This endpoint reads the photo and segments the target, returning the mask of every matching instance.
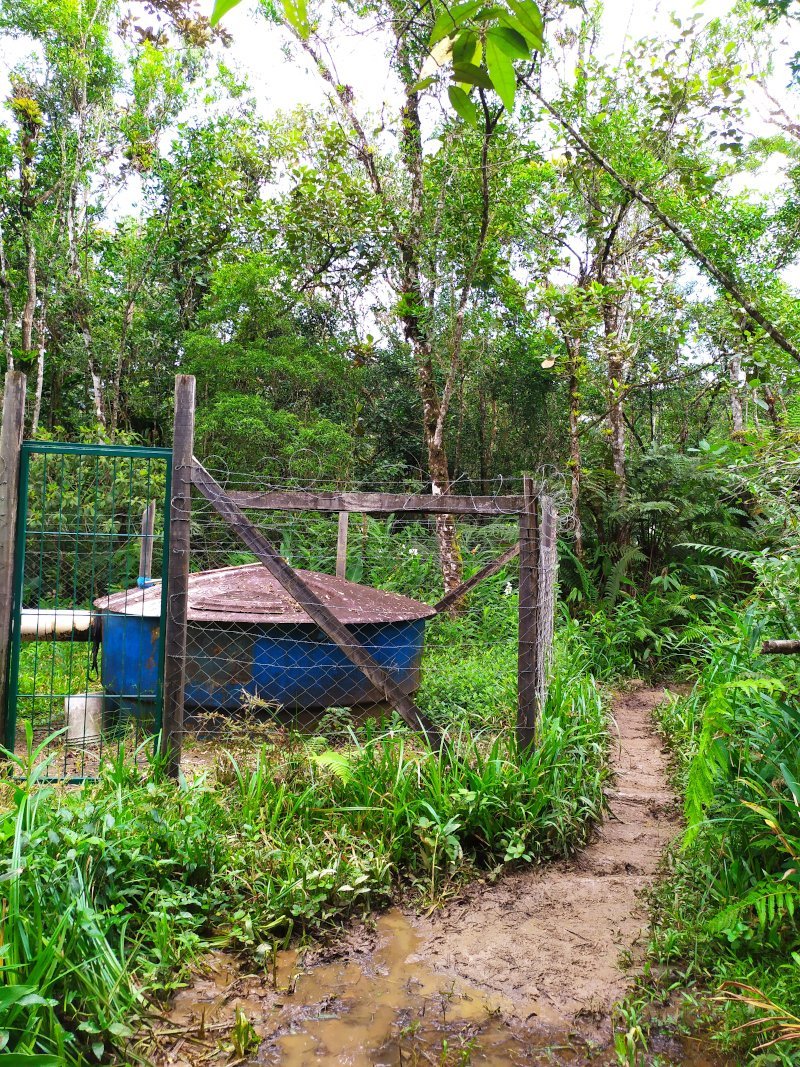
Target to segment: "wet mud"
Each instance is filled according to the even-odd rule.
[[[614,703],[611,758],[615,774],[608,815],[590,844],[571,860],[520,870],[491,884],[474,883],[459,900],[420,925],[425,959],[432,967],[509,996],[518,1019],[581,1027],[593,1040],[606,1041],[611,1039],[610,1016],[613,1005],[624,996],[644,948],[648,916],[642,893],[655,880],[663,851],[680,829],[680,808],[667,783],[667,759],[652,721],[653,708],[664,698],[664,690],[639,687],[619,695]]]
[[[656,878],[661,852],[680,827],[677,805],[666,784],[666,759],[650,719],[664,691],[640,688],[621,695],[615,703],[614,763],[616,774],[609,815],[589,846],[569,861],[517,872],[494,883],[476,883],[445,909],[425,918],[394,908],[314,949],[280,952],[252,974],[240,969],[234,957],[214,953],[189,988],[177,994],[169,1012],[155,1028],[156,1046],[148,1055],[157,1065],[214,1063],[298,1066],[309,1064],[388,1067],[469,1065],[615,1064],[611,1008],[626,992],[643,947],[647,917],[640,893]],[[699,1040],[658,1038],[652,1049],[659,1062],[704,1067],[721,1065]]]

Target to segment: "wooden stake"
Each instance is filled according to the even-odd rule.
[[[539,556],[537,506],[533,479],[527,474],[523,480],[525,507],[519,518],[519,550],[520,566],[519,589],[518,688],[518,704],[517,735],[520,751],[524,752],[535,742],[538,711],[539,650],[538,646]]]
[[[370,682],[398,712],[409,725],[425,734],[432,745],[441,745],[441,739],[438,730],[418,708],[407,694],[373,658],[353,634],[333,613],[230,498],[203,466],[195,458],[192,470],[192,482],[220,515],[232,528],[247,547],[261,562],[327,636],[335,643],[349,660],[360,669]]]
[[[24,429],[26,382],[26,376],[17,370],[6,373],[0,433],[0,741],[4,740],[7,715],[8,672],[12,624],[14,559],[15,555],[20,453]]]
[[[546,700],[555,624],[555,611],[557,588],[557,544],[558,516],[552,496],[540,495],[537,500],[539,537],[538,622],[537,640],[539,651],[537,662],[538,676],[537,680],[539,708],[543,707]]]
[[[349,516],[349,512],[341,511],[338,516],[337,548],[336,571],[336,578],[346,578],[348,536]]]
[[[800,654],[800,640],[794,639],[774,639],[764,641],[761,650],[761,654],[774,654],[791,655]]]
[[[162,749],[168,753],[168,772],[176,778],[180,767],[184,714],[188,594],[191,538],[190,534],[192,467],[195,409],[195,378],[189,375],[177,375],[175,383],[175,396],[169,541],[168,549],[167,606],[162,718]]]
[[[139,568],[140,585],[152,577],[152,565],[156,502],[152,499],[147,505],[142,514],[142,527]]]

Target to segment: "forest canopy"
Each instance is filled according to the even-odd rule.
[[[607,50],[609,19],[600,5],[514,3],[482,12],[474,3],[413,14],[403,3],[260,6],[247,12],[285,52],[285,68],[318,85],[317,102],[285,106],[280,92],[265,100],[243,74],[228,14],[213,26],[199,6],[183,2],[10,2],[4,5],[0,29],[13,55],[0,138],[2,341],[6,365],[29,373],[31,435],[167,442],[172,378],[178,369],[199,375],[198,447],[237,470],[326,480],[429,482],[437,491],[466,478],[484,485],[530,468],[560,471],[571,496],[576,560],[593,544],[620,560],[633,542],[654,576],[668,562],[666,546],[684,503],[659,500],[659,487],[707,476],[710,457],[738,455],[765,434],[791,434],[798,423],[800,142],[792,115],[791,54],[777,32],[795,12],[740,2],[725,17],[674,16],[641,40],[626,36],[612,59]],[[439,549],[451,584],[461,572],[451,531],[442,528]],[[357,55],[363,53],[378,93],[371,99],[350,84],[363,82]]]

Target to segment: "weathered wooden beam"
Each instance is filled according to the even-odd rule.
[[[0,742],[4,741],[7,715],[8,674],[13,605],[13,583],[20,460],[20,454],[24,428],[26,385],[26,377],[22,372],[10,371],[5,377],[0,435]]]
[[[535,743],[539,704],[539,683],[540,673],[539,650],[539,535],[536,497],[533,480],[530,476],[525,476],[523,483],[525,507],[519,518],[519,554],[520,562],[519,585],[518,686],[517,738],[520,751],[524,752]]]
[[[800,654],[800,639],[776,639],[764,641],[761,648],[762,654],[774,654],[789,655]]]
[[[254,510],[344,512],[383,514],[406,512],[485,515],[494,516],[516,516],[524,509],[524,499],[520,496],[470,496],[419,494],[398,494],[347,492],[313,492],[305,490],[282,490],[278,491],[232,491],[227,494],[230,500],[240,508]]]
[[[273,546],[199,462],[194,459],[192,481],[195,486],[236,533],[242,541],[325,634],[335,643],[349,660],[360,669],[370,682],[398,712],[409,725],[425,734],[432,745],[441,743],[438,730],[391,677],[373,658],[353,634],[331,611],[293,568],[284,560]]]
[[[554,636],[558,562],[557,547],[558,514],[552,497],[541,493],[537,499],[537,509],[539,540],[538,619],[537,639],[539,647],[538,666],[538,708],[540,713],[546,700],[549,678],[549,670]]]
[[[454,604],[460,600],[481,582],[496,573],[519,554],[520,548],[519,541],[508,548],[499,556],[481,568],[474,574],[445,596],[435,605],[435,610],[439,613],[450,608]]]
[[[349,520],[349,512],[341,511],[338,517],[337,544],[336,571],[336,577],[344,579],[346,576]]]
[[[180,765],[184,720],[188,602],[191,539],[190,533],[192,468],[195,412],[195,378],[189,375],[177,375],[175,383],[175,399],[172,464],[169,538],[167,549],[167,588],[162,715],[162,748],[167,753],[169,773],[176,778]]]

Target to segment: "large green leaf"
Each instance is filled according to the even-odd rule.
[[[488,33],[500,49],[506,53],[511,59],[529,59],[531,49],[523,35],[512,27],[492,27]]]
[[[486,39],[486,64],[491,82],[493,87],[500,97],[504,105],[509,112],[513,111],[516,88],[516,78],[512,62],[503,47],[498,42],[496,35],[496,29],[492,29],[487,32]]]
[[[285,16],[290,25],[295,29],[302,39],[307,39],[310,34],[310,26],[308,21],[307,4],[307,0],[282,0],[282,5]]]
[[[420,79],[410,87],[410,92],[414,92],[418,93],[429,87],[438,80],[434,74]]]
[[[508,0],[509,7],[515,13],[530,44],[539,51],[543,46],[543,21],[538,6],[530,0]]]
[[[460,117],[471,126],[477,126],[477,108],[475,104],[464,90],[455,84],[448,87],[448,94],[452,107]]]
[[[213,10],[210,19],[210,25],[215,26],[226,13],[239,4],[242,0],[215,0]]]
[[[474,85],[482,88],[489,89],[493,88],[493,81],[484,69],[473,65],[454,65],[452,73],[453,79],[456,83]]]
[[[431,47],[446,36],[453,36],[454,32],[461,26],[464,21],[476,13],[480,7],[480,0],[467,0],[467,2],[457,4],[441,13],[436,20],[429,39],[429,44]]]
[[[540,40],[526,28],[515,15],[505,11],[498,16],[498,22],[508,29],[512,30],[522,38],[528,46],[529,52],[540,47]]]
[[[5,1008],[11,1004],[15,1003],[32,991],[32,987],[19,985],[17,986],[8,986],[0,987],[0,1009]]]
[[[47,1054],[39,1054],[17,1053],[2,1053],[2,1059],[3,1067],[64,1067],[64,1061],[60,1056]]]
[[[480,65],[482,57],[482,46],[477,33],[470,29],[464,28],[459,33],[453,42],[452,51],[454,65]]]

